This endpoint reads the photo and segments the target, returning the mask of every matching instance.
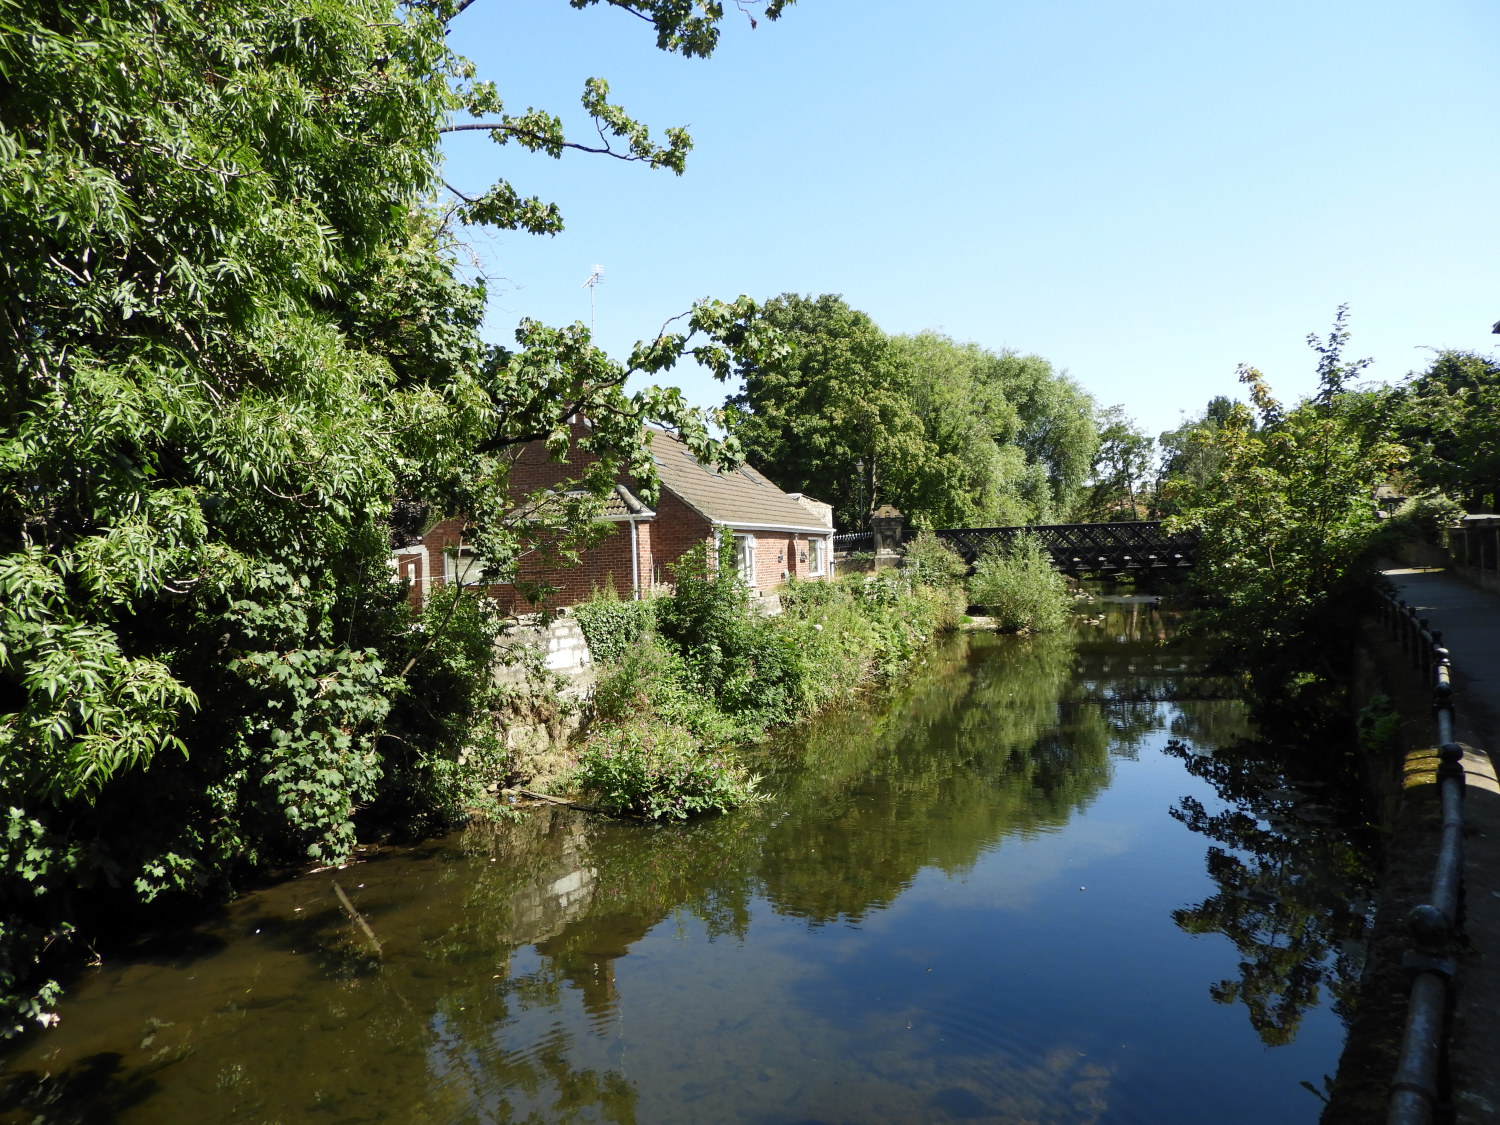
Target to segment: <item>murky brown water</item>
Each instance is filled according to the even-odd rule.
[[[1171,620],[1141,600],[1113,602],[1072,638],[976,637],[942,646],[904,688],[875,708],[826,717],[768,756],[774,793],[763,806],[681,827],[641,828],[545,809],[515,826],[478,827],[420,849],[380,852],[341,871],[310,874],[246,897],[191,934],[158,938],[138,960],[101,965],[75,987],[59,1028],[6,1057],[0,1121],[83,1122],[1059,1122],[1314,1122],[1321,1104],[1310,1090],[1332,1073],[1344,1032],[1335,1005],[1357,970],[1362,888],[1360,858],[1317,780],[1219,753],[1245,735],[1243,709],[1182,650],[1160,646]],[[370,928],[368,936],[337,900],[335,879]]]

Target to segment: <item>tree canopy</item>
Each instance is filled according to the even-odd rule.
[[[1293,643],[1340,632],[1332,625],[1361,590],[1367,564],[1381,539],[1374,490],[1404,459],[1404,450],[1390,439],[1388,424],[1375,424],[1351,407],[1344,388],[1369,361],[1347,361],[1342,357],[1349,335],[1345,309],[1341,308],[1327,338],[1308,337],[1318,356],[1319,390],[1310,398],[1289,408],[1278,402],[1261,372],[1242,366],[1239,377],[1248,389],[1255,412],[1240,404],[1215,410],[1216,425],[1195,424],[1192,438],[1195,462],[1204,469],[1201,479],[1181,476],[1168,487],[1168,500],[1177,505],[1176,525],[1200,528],[1203,537],[1194,580],[1212,598],[1210,620],[1224,629],[1231,646],[1261,672],[1273,671],[1270,661],[1291,653]]]
[[[1020,524],[1065,518],[1077,501],[1091,468],[1097,440],[1092,399],[1042,357],[991,351],[935,333],[889,337],[868,317],[835,295],[803,296],[787,293],[765,302],[762,316],[780,332],[792,355],[771,368],[754,362],[739,365],[744,390],[729,399],[729,428],[751,461],[781,487],[832,502],[839,527],[865,527],[874,508],[890,502],[921,527]]]
[[[1154,461],[1155,441],[1138,427],[1121,406],[1111,406],[1101,413],[1098,447],[1092,465],[1092,482],[1079,512],[1086,518],[1103,521],[1115,519],[1135,520],[1141,517],[1141,504],[1149,499],[1150,476]]]
[[[1414,375],[1389,398],[1388,406],[1401,440],[1412,450],[1411,472],[1423,486],[1439,489],[1469,503],[1492,506],[1500,502],[1500,363],[1495,356],[1461,351],[1445,351],[1438,354],[1426,371]]]
[[[455,235],[437,206],[440,133],[465,126],[554,155],[578,147],[545,112],[507,117],[497,91],[446,45],[446,26],[469,2],[185,0],[0,0],[0,202],[0,798],[0,898],[0,1032],[44,1016],[57,987],[36,977],[38,951],[77,922],[72,892],[87,887],[132,902],[221,884],[235,868],[273,858],[340,859],[352,844],[357,810],[403,789],[429,805],[447,799],[433,790],[488,706],[490,650],[480,612],[414,628],[387,565],[395,501],[472,514],[476,541],[497,576],[541,533],[585,532],[596,502],[551,494],[515,509],[503,500],[509,449],[531,438],[562,444],[570,414],[589,413],[600,464],[580,483],[599,494],[617,465],[651,475],[638,435],[646,418],[677,427],[704,456],[723,455],[676,391],[623,392],[631,371],[662,372],[686,353],[719,370],[764,344],[750,301],[699,305],[679,331],[642,343],[624,364],[593,349],[586,330],[522,323],[514,350],[485,348],[477,334],[486,293],[455,269]],[[674,130],[660,146],[590,79],[584,100],[612,154],[680,171],[689,138]],[[706,56],[717,39],[721,5],[609,1],[652,23],[663,49]],[[465,220],[539,232],[558,229],[557,210],[502,181],[461,208]],[[471,644],[438,643],[434,630],[466,622]]]

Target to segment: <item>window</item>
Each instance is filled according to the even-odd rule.
[[[480,585],[482,564],[472,547],[460,547],[449,550],[445,555],[445,577],[447,581],[466,586]]]
[[[747,585],[755,586],[755,539],[753,535],[743,534],[735,534],[734,539],[734,557],[736,570]]]
[[[807,572],[810,577],[823,574],[823,553],[824,547],[823,540],[818,538],[808,538],[807,543],[807,557],[808,563]]]

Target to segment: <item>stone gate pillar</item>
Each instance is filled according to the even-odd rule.
[[[883,505],[872,514],[871,522],[874,544],[876,568],[898,564],[900,558],[904,529],[904,516],[900,511],[888,504]]]

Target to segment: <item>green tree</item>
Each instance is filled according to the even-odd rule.
[[[1090,520],[1137,519],[1140,514],[1139,508],[1153,460],[1154,440],[1140,429],[1120,406],[1112,406],[1101,413],[1098,448],[1093,459],[1091,487],[1081,506],[1080,515]]]
[[[1200,416],[1184,420],[1176,429],[1162,433],[1157,440],[1160,457],[1159,472],[1153,499],[1153,513],[1160,516],[1173,514],[1174,508],[1168,494],[1173,491],[1180,495],[1202,486],[1216,475],[1222,465],[1222,451],[1214,437],[1219,428],[1226,423],[1234,412],[1235,402],[1225,396],[1214,396]],[[1172,490],[1166,487],[1174,482],[1178,482]]]
[[[1092,399],[1041,357],[994,352],[933,333],[888,338],[870,318],[831,294],[815,298],[784,294],[766,303],[765,314],[794,351],[790,360],[768,368],[753,363],[738,368],[745,388],[729,400],[731,432],[742,441],[747,456],[779,486],[833,502],[840,527],[864,527],[875,506],[892,503],[920,527],[1042,522],[1063,518],[1070,512],[1088,475],[1097,441]]]
[[[898,506],[934,527],[990,526],[1027,523],[1036,515],[1030,498],[1037,490],[1041,477],[1017,442],[1022,421],[999,381],[991,377],[996,356],[973,343],[961,344],[931,331],[911,336],[893,337],[891,343],[908,374],[907,384],[913,408],[921,423],[925,449],[906,495]]]
[[[998,382],[1017,411],[1021,424],[1016,440],[1032,463],[1042,471],[1033,488],[1032,500],[1037,509],[1035,522],[1054,522],[1069,519],[1088,479],[1098,441],[1094,401],[1065,371],[1059,372],[1043,357],[1004,352],[995,357],[991,377]]]
[[[842,527],[866,527],[873,508],[885,502],[900,503],[906,484],[919,469],[924,449],[921,422],[912,405],[907,372],[884,334],[866,314],[853,309],[839,296],[828,294],[815,298],[785,293],[766,302],[762,313],[794,350],[790,363],[771,365],[752,363],[739,368],[745,389],[728,400],[729,431],[740,441],[747,458],[785,490],[808,493],[834,505],[836,523]]]
[[[749,301],[699,306],[683,331],[641,345],[625,365],[601,355],[582,330],[522,324],[517,352],[484,349],[477,335],[485,291],[457,279],[453,238],[434,211],[440,134],[465,113],[495,137],[554,154],[576,147],[545,114],[506,117],[494,89],[446,46],[446,26],[467,4],[345,0],[126,3],[121,0],[0,0],[0,202],[0,810],[0,1033],[43,1016],[57,986],[38,978],[37,953],[105,895],[116,905],[221,885],[234,868],[279,857],[339,860],[351,846],[359,807],[456,756],[454,715],[479,723],[487,704],[484,644],[437,642],[432,630],[463,627],[482,641],[483,615],[457,613],[413,626],[387,565],[389,520],[397,498],[475,514],[477,542],[497,575],[542,531],[584,532],[593,501],[547,497],[513,512],[502,504],[508,448],[535,437],[562,444],[571,412],[600,418],[590,440],[602,464],[582,482],[598,494],[613,466],[647,467],[638,437],[643,417],[683,427],[699,452],[717,454],[676,391],[623,392],[629,372],[662,372],[686,353],[719,370],[763,340]],[[655,23],[660,46],[694,56],[712,50],[721,8],[647,0],[628,9]],[[623,157],[680,170],[686,134],[658,146],[590,81],[584,103]],[[465,218],[515,229],[556,230],[556,209],[501,184],[465,206]],[[412,684],[442,684],[441,662],[468,686],[443,688],[444,716],[412,704]]]
[[[1178,527],[1197,527],[1203,534],[1195,580],[1213,601],[1212,620],[1225,630],[1237,652],[1268,673],[1284,665],[1254,659],[1286,655],[1294,642],[1303,641],[1303,657],[1328,651],[1313,641],[1340,636],[1340,622],[1365,581],[1367,565],[1380,540],[1373,490],[1402,459],[1404,451],[1343,401],[1345,386],[1369,361],[1346,363],[1341,355],[1348,338],[1346,310],[1341,307],[1327,340],[1308,337],[1318,356],[1319,392],[1289,410],[1277,402],[1260,372],[1242,366],[1239,379],[1248,386],[1258,419],[1237,403],[1217,428],[1200,430],[1195,439],[1213,445],[1219,464],[1216,474],[1194,488],[1181,481],[1171,495],[1182,507],[1173,521]]]
[[[1393,411],[1398,434],[1412,452],[1411,472],[1423,485],[1441,490],[1472,504],[1494,506],[1500,502],[1500,364],[1494,356],[1460,351],[1441,351],[1426,371],[1413,376],[1389,398],[1388,408]]]

